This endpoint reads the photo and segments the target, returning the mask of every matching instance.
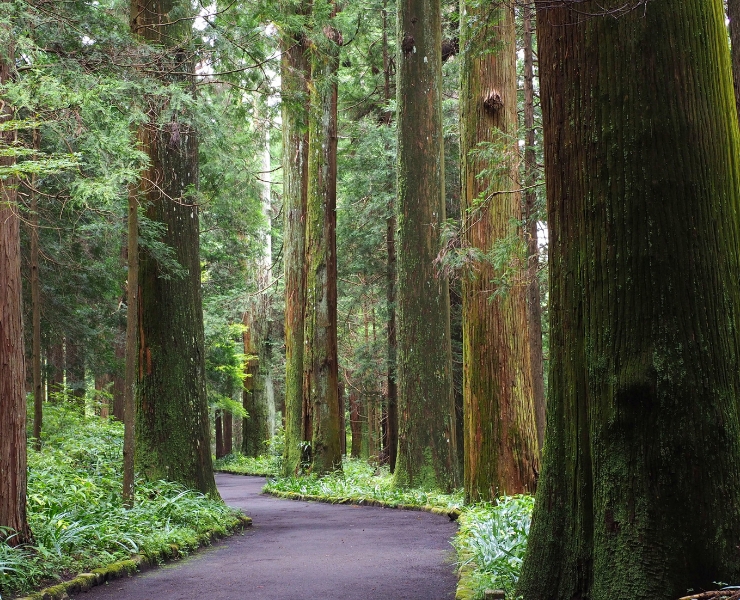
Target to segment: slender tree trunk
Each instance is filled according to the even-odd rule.
[[[311,450],[312,454],[312,472],[322,474],[341,469],[342,461],[339,437],[340,429],[338,390],[336,213],[337,155],[337,78],[339,63],[340,34],[330,23],[323,27],[324,34],[312,54],[310,97],[307,219],[306,238],[306,313],[304,325],[306,348],[304,366],[312,424]],[[325,9],[319,0],[315,0],[313,11],[317,16]],[[330,0],[327,4],[334,17],[334,5]]]
[[[216,458],[219,459],[225,456],[223,438],[223,423],[222,416],[223,412],[220,408],[215,411],[215,447]]]
[[[39,280],[39,231],[38,198],[36,191],[36,179],[34,175],[32,188],[30,192],[31,200],[30,254],[32,319],[32,373],[34,404],[33,436],[35,449],[40,451],[43,414],[43,395],[41,371],[41,288]],[[33,144],[36,151],[40,150],[40,133],[38,129],[33,130]]]
[[[285,316],[286,375],[285,388],[285,443],[283,469],[285,475],[294,475],[299,471],[301,463],[301,443],[303,439],[303,377],[305,282],[305,231],[307,192],[308,142],[308,116],[307,112],[308,94],[307,82],[309,70],[307,39],[303,31],[286,31],[282,38],[281,80],[283,143],[283,171],[284,191],[283,196],[285,220],[284,228]],[[283,11],[286,16],[308,14],[311,6],[306,0],[297,6],[286,0]]]
[[[470,501],[495,500],[498,496],[534,492],[539,466],[530,359],[525,286],[516,283],[503,292],[496,289],[497,271],[488,259],[473,264],[463,283],[463,386],[465,429],[465,494]],[[462,214],[467,246],[489,255],[497,241],[522,234],[514,223],[521,221],[521,195],[510,191],[519,189],[517,132],[517,86],[514,5],[503,5],[499,8],[476,8],[464,0],[461,5],[461,148]],[[500,156],[498,164],[491,165],[488,155],[478,156],[483,144],[495,144]]]
[[[355,388],[351,388],[349,396],[350,412],[351,449],[350,454],[352,458],[360,458],[362,455],[362,427],[361,406],[360,399]]]
[[[387,333],[387,416],[386,425],[387,433],[384,437],[384,443],[387,453],[390,472],[394,473],[397,459],[398,443],[398,393],[396,373],[397,353],[396,308],[396,233],[395,198],[391,193],[386,224],[386,252],[387,256],[386,273]],[[384,97],[387,104],[391,99],[390,80],[390,63],[388,37],[387,1],[384,0],[382,13],[383,37]],[[386,121],[390,125],[392,116],[389,110]]]
[[[20,222],[17,203],[17,181],[12,178],[0,179],[0,295],[0,478],[2,489],[0,496],[0,526],[18,534],[7,539],[13,546],[31,541],[31,535],[26,516],[27,473],[26,454],[26,407],[25,384],[26,371],[23,339],[21,258],[20,249]],[[2,49],[0,57],[0,87],[11,81],[13,74],[14,45]],[[0,102],[0,124],[14,119],[13,111],[8,102]],[[3,144],[13,147],[16,137],[15,130],[0,132]],[[0,157],[0,166],[7,167],[13,164],[14,157]],[[5,532],[0,529],[0,540],[6,539]],[[0,6],[10,5],[6,0]]]
[[[223,447],[224,455],[230,455],[233,451],[233,416],[231,412],[227,411],[223,411],[222,420],[223,418]]]
[[[261,343],[257,316],[248,311],[243,318],[246,328],[244,334],[244,353],[250,357],[246,364],[247,376],[245,380],[243,394],[243,405],[248,414],[243,424],[243,440],[242,451],[246,456],[257,457],[265,453],[265,442],[270,437],[268,408],[265,396],[264,381],[260,376],[260,361],[259,356]]]
[[[441,20],[439,0],[402,0],[398,5],[398,212],[399,224],[398,273],[398,326],[399,445],[395,476],[396,486],[438,487],[449,490],[457,485],[457,454],[452,383],[448,284],[446,278],[437,276],[433,262],[440,248],[440,229],[445,219],[443,142],[441,100]]]
[[[538,487],[529,545],[517,591],[527,600],[641,598],[670,600],[721,581],[740,581],[740,509],[735,501],[740,485],[740,339],[740,274],[738,206],[740,201],[740,149],[722,4],[719,0],[651,1],[614,19],[614,14],[582,18],[622,4],[586,2],[573,7],[543,4],[537,15],[543,114],[549,221],[551,370],[543,472]]]
[[[138,381],[137,370],[139,363],[139,340],[138,336],[139,318],[139,262],[138,239],[138,205],[136,188],[132,185],[129,190],[127,210],[128,211],[127,228],[128,265],[126,290],[127,296],[124,385],[121,406],[124,429],[123,458],[123,490],[122,494],[124,506],[130,508],[134,505],[135,493],[135,458],[136,398]]]
[[[48,388],[49,394],[55,394],[61,391],[64,385],[64,342],[60,340],[50,345],[48,355],[47,368],[49,372]]]
[[[528,261],[527,315],[532,387],[533,391],[538,445],[540,452],[544,445],[546,402],[544,382],[542,327],[542,310],[538,275],[539,271],[538,223],[537,197],[534,188],[536,181],[535,129],[534,120],[534,63],[533,40],[533,8],[528,2],[523,8],[524,41],[524,119],[525,137],[524,168],[525,178],[524,205],[524,219]]]
[[[206,394],[204,339],[200,276],[198,207],[189,190],[198,184],[197,140],[193,127],[174,113],[164,125],[158,123],[163,106],[153,108],[150,121],[141,131],[142,146],[149,156],[150,164],[142,181],[141,196],[146,202],[146,216],[164,228],[160,241],[172,249],[174,257],[185,272],[185,276],[165,276],[163,268],[147,250],[141,250],[139,270],[140,296],[139,325],[140,368],[137,398],[136,463],[147,477],[168,479],[213,496],[218,497],[211,462],[209,412]],[[190,34],[190,19],[173,19],[172,14],[179,7],[178,0],[160,0],[150,3],[140,0],[132,0],[132,29],[152,45],[161,45],[170,50],[167,57],[162,56],[162,79],[185,86],[192,85],[193,61],[179,44]]]

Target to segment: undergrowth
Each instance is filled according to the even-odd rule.
[[[264,489],[268,492],[291,492],[303,495],[316,496],[329,501],[351,500],[356,502],[365,501],[375,501],[391,506],[435,507],[445,510],[455,510],[460,508],[463,502],[462,492],[447,494],[432,490],[410,489],[398,489],[393,487],[393,478],[386,466],[378,467],[362,460],[347,458],[343,463],[343,471],[328,475],[320,478],[313,475],[297,477],[279,477],[273,480],[269,480]]]
[[[460,576],[457,595],[457,599],[482,599],[486,589],[501,589],[505,591],[507,599],[513,597],[526,547],[534,500],[533,496],[514,496],[501,498],[497,504],[483,503],[466,507],[459,518],[459,529],[452,543],[457,551]]]
[[[170,482],[137,480],[135,507],[129,510],[123,508],[121,495],[122,449],[123,429],[120,423],[95,417],[85,418],[64,407],[49,404],[45,406],[43,444],[40,453],[29,447],[28,518],[34,537],[33,544],[14,547],[0,541],[0,593],[4,596],[26,593],[43,585],[138,554],[151,557],[169,553],[171,544],[176,544],[181,554],[197,546],[199,537],[209,532],[222,535],[237,525],[239,513],[218,501]]]
[[[225,472],[246,475],[273,476],[277,476],[280,470],[281,461],[281,457],[270,455],[265,455],[257,457],[248,457],[238,453],[232,453],[214,462],[214,469]]]

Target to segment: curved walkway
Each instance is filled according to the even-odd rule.
[[[267,600],[437,600],[454,598],[456,582],[453,563],[454,554],[449,542],[457,527],[447,517],[420,512],[283,500],[260,494],[265,478],[217,474],[219,492],[227,504],[241,508],[253,521],[252,527],[190,557],[127,579],[120,579],[75,596],[75,600],[240,600],[244,599]]]

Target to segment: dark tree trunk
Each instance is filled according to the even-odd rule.
[[[269,417],[267,403],[265,398],[264,379],[260,377],[260,361],[259,357],[261,344],[257,321],[251,312],[247,312],[244,316],[245,329],[243,338],[244,342],[244,352],[249,358],[246,365],[247,375],[244,381],[243,398],[243,405],[248,415],[243,422],[242,452],[247,456],[257,457],[265,453],[265,441],[270,438]]]
[[[457,451],[452,380],[448,282],[437,274],[433,263],[441,246],[441,224],[445,221],[444,172],[441,90],[441,13],[439,0],[404,0],[398,3],[398,230],[398,327],[399,445],[395,476],[396,486],[438,487],[447,490],[457,486]]]
[[[196,134],[192,125],[173,114],[166,124],[159,124],[157,112],[166,109],[162,106],[152,109],[151,122],[141,130],[142,149],[149,155],[150,164],[142,181],[140,197],[146,204],[146,217],[163,226],[161,241],[172,249],[174,257],[185,272],[185,276],[168,276],[149,250],[141,250],[139,270],[140,294],[139,328],[140,368],[137,395],[136,460],[142,472],[151,479],[161,478],[176,481],[210,495],[218,497],[211,462],[209,411],[206,395],[203,321],[200,278],[198,207],[188,189],[198,184],[198,167]],[[190,19],[172,19],[172,11],[178,7],[175,0],[161,0],[152,3],[132,0],[133,31],[153,45],[161,45],[169,49],[168,57],[162,56],[162,78],[187,86],[192,84],[193,63],[184,50],[177,45],[190,34]]]
[[[31,535],[26,516],[27,474],[26,453],[26,407],[25,384],[26,371],[23,340],[21,259],[20,248],[20,222],[17,204],[17,180],[0,178],[0,294],[0,477],[2,488],[0,495],[0,527],[7,528],[16,535],[9,538],[9,544],[16,545],[31,541]],[[14,46],[5,48],[0,59],[0,88],[10,81],[13,75],[12,62]],[[0,124],[15,118],[8,102],[0,102]],[[16,133],[12,130],[0,132],[2,143],[11,146],[15,143]],[[7,167],[14,163],[13,157],[0,157],[0,166]],[[5,539],[5,532],[0,529],[0,540]],[[10,4],[2,1],[1,6]],[[8,25],[0,25],[4,30]]]
[[[285,314],[286,377],[285,386],[285,444],[283,466],[283,473],[288,476],[296,474],[300,470],[303,435],[303,375],[305,284],[305,224],[306,218],[308,150],[308,78],[309,70],[308,39],[301,29],[295,31],[285,30],[282,40],[281,79],[283,146],[283,170],[284,192],[283,196],[285,220],[284,232]],[[286,16],[305,15],[310,12],[310,4],[305,1],[296,6],[293,2],[286,1],[283,11]]]
[[[216,458],[219,459],[225,456],[223,438],[223,423],[222,416],[223,412],[220,408],[215,411],[215,450]]]
[[[233,451],[233,416],[231,412],[227,411],[223,411],[222,420],[223,418],[223,447],[224,455],[230,455]]]
[[[463,379],[465,454],[464,480],[466,497],[473,502],[495,500],[498,496],[534,492],[539,465],[530,359],[525,286],[515,283],[497,296],[496,281],[499,274],[488,259],[472,262],[463,281]],[[519,193],[518,150],[516,146],[517,116],[517,88],[514,7],[508,4],[496,9],[475,7],[463,0],[461,23],[462,52],[460,105],[462,206],[464,237],[467,245],[489,256],[498,241],[522,234],[516,223],[521,222],[521,198]],[[488,158],[482,159],[476,155],[482,144],[495,144],[499,154],[498,164],[493,167]]]
[[[622,3],[544,4],[537,14],[549,217],[551,348],[549,397],[543,471],[538,487],[529,545],[516,594],[530,600],[553,600],[630,598],[673,599],[720,581],[740,582],[740,511],[735,500],[740,489],[740,339],[740,274],[738,209],[740,185],[738,132],[722,3],[718,0],[650,1],[625,14],[592,16]]]
[[[349,395],[350,415],[351,447],[350,453],[352,458],[360,458],[362,455],[362,421],[360,399],[357,393],[356,389],[352,388]]]
[[[35,449],[40,451],[43,414],[43,396],[41,364],[42,360],[41,335],[41,288],[39,278],[39,230],[38,197],[36,190],[36,179],[34,175],[32,188],[30,192],[31,200],[30,254],[32,319],[32,374],[34,405],[33,436]],[[33,144],[35,150],[40,150],[40,133],[38,129],[33,130]]]

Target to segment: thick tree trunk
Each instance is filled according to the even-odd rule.
[[[399,445],[395,476],[396,486],[438,487],[449,490],[457,485],[457,453],[452,382],[448,284],[446,278],[437,276],[433,262],[441,246],[440,238],[441,224],[445,221],[443,140],[441,101],[441,20],[439,0],[404,0],[398,3],[398,230],[398,367]]]
[[[285,439],[283,473],[288,476],[296,474],[300,470],[303,435],[303,377],[305,282],[305,234],[308,170],[308,90],[307,83],[309,71],[308,41],[303,31],[285,31],[282,38],[281,80],[283,144],[283,173],[284,191],[283,196],[285,220],[284,229],[285,315],[286,377],[285,386]],[[307,15],[311,6],[306,0],[296,7],[293,2],[285,1],[284,15]]]
[[[306,259],[307,267],[306,288],[305,345],[304,369],[306,373],[306,391],[312,419],[311,454],[313,473],[322,474],[341,469],[342,459],[339,437],[340,429],[338,389],[336,213],[337,157],[337,78],[341,40],[339,32],[330,23],[323,27],[323,35],[312,54],[310,98],[307,220],[306,237]],[[314,2],[314,14],[321,14],[325,9]]]
[[[525,178],[524,205],[524,219],[528,261],[527,315],[532,387],[533,391],[538,445],[539,451],[543,449],[546,418],[546,400],[544,382],[544,365],[542,331],[542,310],[538,276],[539,270],[538,223],[537,199],[534,187],[536,180],[536,168],[534,110],[534,92],[533,9],[529,3],[523,6],[524,50],[525,71],[524,76],[524,119],[525,137],[524,168]]]
[[[498,496],[534,492],[539,465],[530,359],[525,286],[516,283],[498,295],[495,283],[498,274],[489,259],[474,262],[463,282],[463,389],[465,429],[465,494],[470,501],[495,500]],[[466,245],[489,256],[495,244],[508,237],[522,235],[516,224],[521,221],[521,197],[518,190],[517,107],[517,85],[514,6],[510,5],[495,9],[474,7],[463,1],[461,19],[462,64],[461,69],[461,167],[463,224]],[[499,154],[499,162],[492,165],[488,154],[478,155],[484,144],[495,144]]]
[[[244,352],[249,358],[246,365],[247,375],[244,382],[243,397],[243,405],[248,414],[243,423],[242,451],[245,456],[257,457],[265,453],[265,441],[270,438],[269,414],[264,387],[264,378],[260,378],[260,361],[259,356],[261,343],[257,320],[250,311],[244,314],[245,329],[243,338],[244,342]]]
[[[188,190],[198,183],[197,145],[195,132],[189,123],[179,121],[174,114],[164,126],[157,123],[157,114],[153,114],[150,123],[141,130],[142,149],[149,155],[150,165],[142,181],[140,196],[146,203],[146,216],[164,227],[161,241],[172,249],[174,257],[185,271],[185,276],[166,276],[162,267],[148,251],[140,251],[139,382],[137,397],[136,462],[147,477],[168,479],[217,497],[211,461],[209,412],[205,384],[204,338],[200,278],[198,207]],[[189,34],[190,20],[173,18],[171,13],[177,8],[176,0],[162,0],[152,3],[132,0],[133,31],[150,42],[169,48],[171,63],[162,67],[173,74],[167,78],[188,86],[193,66],[185,51],[177,45]]]
[[[26,375],[22,313],[22,290],[19,215],[17,203],[17,181],[11,178],[0,179],[0,292],[0,480],[3,489],[0,495],[0,527],[9,529],[11,534],[18,534],[9,538],[9,544],[16,545],[31,541],[31,534],[26,517],[27,471],[26,456],[26,410],[25,379]],[[3,49],[3,53],[0,57],[0,87],[11,80],[13,74],[12,63],[15,49],[12,45]],[[0,123],[4,123],[15,117],[8,102],[0,102]],[[14,130],[0,132],[3,143],[12,146],[16,136]],[[0,157],[0,166],[6,167],[12,165],[15,160],[11,157]],[[5,539],[5,531],[0,530],[0,540]]]
[[[719,0],[650,1],[623,15],[582,16],[604,11],[604,3],[584,2],[575,9],[544,4],[537,14],[550,230],[551,381],[544,458],[529,542],[517,593],[528,600],[640,598],[671,600],[719,581],[740,582],[740,510],[735,500],[740,489],[740,425],[737,406],[740,395],[740,277],[738,205],[740,185],[738,129],[722,5]]]

